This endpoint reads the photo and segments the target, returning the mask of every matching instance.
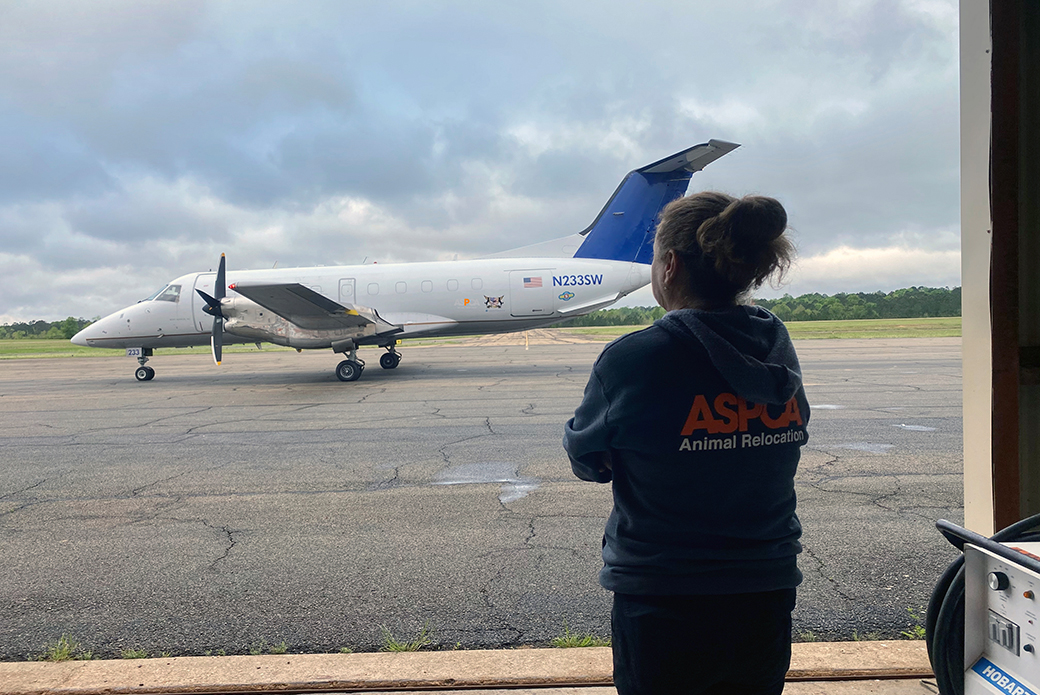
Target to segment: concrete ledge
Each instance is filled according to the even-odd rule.
[[[449,689],[453,688],[548,687],[610,685],[612,668],[610,648],[579,649],[532,649],[442,652],[192,657],[51,663],[39,662],[0,663],[0,692],[9,695],[61,694],[66,695],[268,692],[311,690],[337,691]],[[877,642],[819,643],[795,644],[789,680],[838,680],[923,677],[931,674],[923,642],[885,641]]]
[[[888,678],[924,678],[933,676],[924,641],[891,640],[887,641],[870,641],[823,643],[797,643],[792,645],[792,664],[787,676],[787,681],[812,680],[850,680]]]

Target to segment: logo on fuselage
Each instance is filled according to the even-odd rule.
[[[567,291],[560,294],[559,297],[560,300],[567,301],[575,297],[575,294],[569,291]]]

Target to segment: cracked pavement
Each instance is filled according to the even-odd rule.
[[[218,370],[206,355],[164,354],[152,359],[156,380],[136,383],[133,359],[110,357],[0,362],[0,567],[0,659],[23,659],[67,633],[102,657],[130,648],[175,654],[244,653],[257,643],[287,643],[291,651],[374,650],[382,643],[382,626],[407,639],[428,623],[436,643],[447,648],[542,644],[564,631],[609,634],[609,594],[596,585],[602,527],[610,508],[610,488],[575,480],[560,446],[563,422],[572,414],[602,343],[551,341],[536,345],[496,338],[454,346],[406,347],[397,371],[369,367],[360,381],[343,384],[332,373],[335,360],[325,352],[234,354]],[[898,637],[925,604],[933,582],[955,554],[933,528],[935,518],[961,519],[960,342],[956,339],[807,341],[798,344],[814,415],[797,482],[805,546],[795,632],[825,638]]]

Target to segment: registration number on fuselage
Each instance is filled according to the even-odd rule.
[[[569,275],[553,276],[553,286],[573,286],[596,285],[602,284],[603,278],[603,274],[585,274],[583,275]]]

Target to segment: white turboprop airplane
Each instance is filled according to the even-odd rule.
[[[335,369],[341,381],[357,381],[365,366],[356,353],[359,345],[379,345],[388,351],[380,356],[380,365],[387,370],[397,367],[402,356],[394,348],[401,338],[513,332],[539,327],[605,307],[649,283],[654,229],[663,206],[685,194],[692,174],[740,145],[713,139],[628,173],[590,227],[577,234],[474,260],[237,271],[226,274],[223,254],[217,272],[191,273],[178,278],[148,298],[97,321],[72,337],[73,344],[126,350],[140,365],[134,376],[140,381],[151,381],[156,371],[145,365],[155,348],[211,344],[215,362],[220,365],[223,344],[263,341],[299,349],[328,349],[347,356]]]

